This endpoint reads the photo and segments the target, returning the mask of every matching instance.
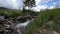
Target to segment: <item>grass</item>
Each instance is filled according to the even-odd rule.
[[[13,10],[5,9],[1,8],[3,9],[0,8],[0,16],[5,16],[6,19],[11,18],[17,17],[20,16],[25,16],[29,15],[32,16],[36,16],[38,14],[34,12],[35,11],[27,10],[21,10],[23,11],[17,10]],[[23,21],[24,21],[24,20],[23,19]]]
[[[21,10],[15,10],[3,9],[1,10],[0,8],[0,16],[6,16],[6,18],[10,17],[14,17],[27,15],[35,15],[35,12],[34,12],[30,10],[25,10],[19,11]]]
[[[48,10],[48,9],[44,11],[41,11],[39,15],[38,16],[38,17],[34,23],[30,26],[29,27],[27,31],[27,34],[38,34],[36,33],[39,28],[47,29],[52,30],[53,30],[60,33],[60,26],[59,28],[60,24],[60,8],[55,8],[57,9],[52,9]],[[6,16],[6,18],[15,17],[19,16],[23,16],[28,15],[35,16],[37,14],[33,11],[29,10],[22,10],[24,11],[16,10],[10,10],[4,9],[6,10],[3,9],[1,10],[0,11],[0,16]]]
[[[46,29],[53,30],[60,33],[60,8],[54,8],[56,9],[44,10],[46,11],[41,11],[38,17],[34,23],[30,26],[29,27],[27,31],[27,34],[37,34],[38,32],[37,33],[35,32],[39,29],[37,28],[41,28]]]

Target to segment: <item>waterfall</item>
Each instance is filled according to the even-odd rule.
[[[19,23],[14,27],[17,28],[25,27],[33,21],[35,20],[33,19],[31,20],[27,20],[27,21],[23,23]]]

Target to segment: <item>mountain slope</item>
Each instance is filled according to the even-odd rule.
[[[38,16],[38,17],[34,23],[30,26],[29,27],[27,31],[27,34],[60,34],[60,8],[54,8],[56,9],[52,9],[48,10],[48,9],[44,11],[41,11],[39,15]]]

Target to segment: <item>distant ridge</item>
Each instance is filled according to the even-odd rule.
[[[0,10],[8,10],[8,8],[2,7],[0,7]]]

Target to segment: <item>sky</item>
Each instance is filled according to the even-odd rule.
[[[23,3],[22,0],[0,0],[0,7],[3,7],[13,9],[21,9],[23,7]]]
[[[35,0],[36,2],[36,7],[32,7],[32,10],[39,11],[42,9],[48,9],[46,8],[51,9],[52,9],[56,6],[60,6],[59,2],[60,4],[60,0]],[[13,9],[22,9],[23,5],[23,0],[0,0],[0,7],[3,7]]]
[[[60,6],[59,2],[60,4],[60,0],[36,0],[36,5],[38,6],[34,7],[36,9],[33,9],[38,11],[42,9],[48,9],[46,8],[51,9],[55,8],[55,6]]]

